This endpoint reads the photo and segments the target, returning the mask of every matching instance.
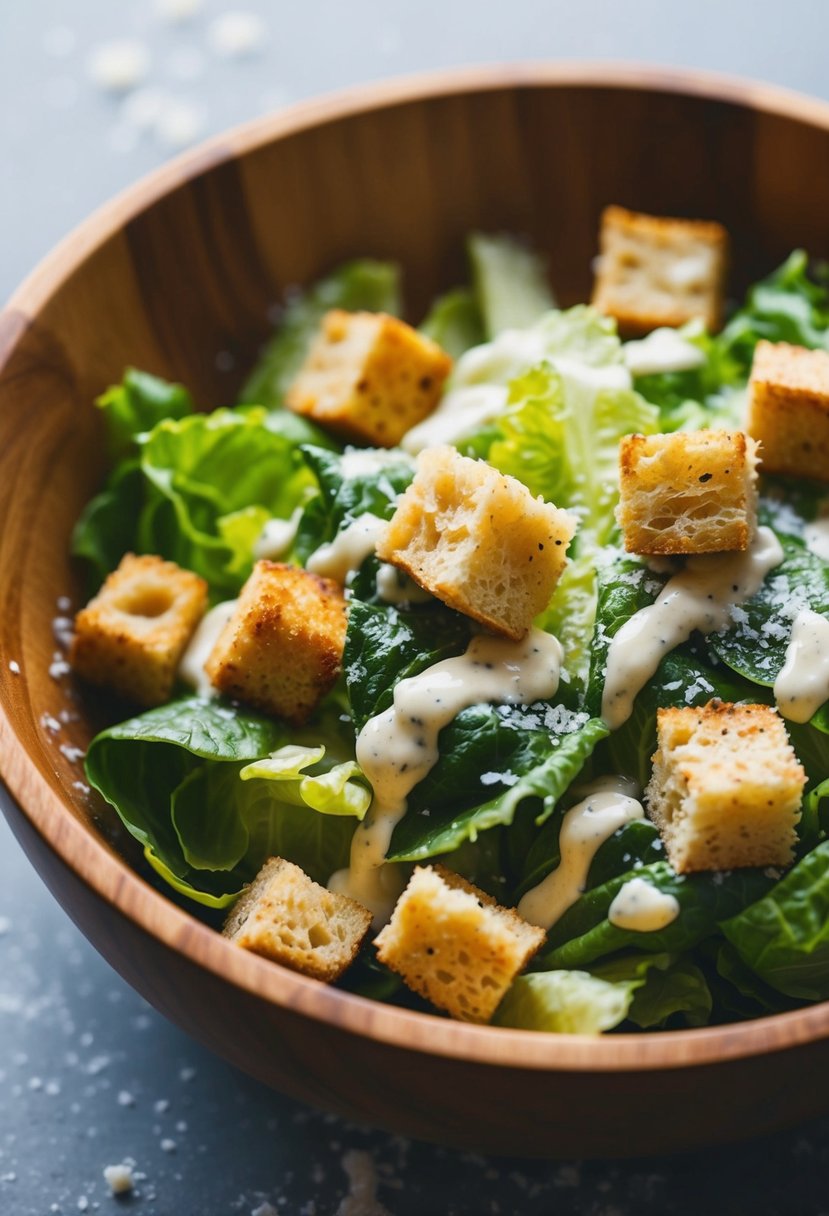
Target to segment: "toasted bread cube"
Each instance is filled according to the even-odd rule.
[[[157,556],[127,554],[88,605],[77,614],[69,659],[74,670],[90,682],[110,688],[126,698],[144,706],[156,706],[169,700],[180,660],[205,610],[207,602],[207,584],[203,578]]]
[[[441,396],[443,385],[451,369],[452,360],[436,343],[396,318],[382,313],[328,311],[304,364],[286,395],[286,405],[346,438],[380,447],[394,447],[406,432],[432,412]]]
[[[653,756],[653,773],[645,794],[648,814],[660,832],[671,864],[678,873],[760,866],[788,866],[792,861],[806,775],[796,757],[777,711],[765,705],[739,705],[714,701],[702,707],[658,709],[657,714],[658,751]]]
[[[742,432],[704,430],[647,436],[627,435],[620,443],[620,501],[616,513],[628,552],[657,555],[684,554],[747,550],[756,529],[756,485],[757,443]]]
[[[716,222],[654,217],[610,205],[602,214],[600,231],[600,250],[592,299],[593,306],[616,319],[623,336],[639,336],[659,327],[677,327],[700,317],[709,331],[717,330],[721,322],[728,239],[725,229]]]
[[[204,666],[209,678],[218,691],[300,726],[307,720],[322,697],[332,688],[340,672],[347,624],[346,605],[341,588],[331,580],[285,564],[260,559],[241,592],[235,610],[219,636]]]
[[[282,964],[291,969],[327,982],[335,981],[353,961],[371,924],[372,913],[353,899],[330,891],[315,883],[298,865],[274,856],[267,861],[251,884],[232,908],[223,931],[224,935],[243,948]]]
[[[747,431],[763,444],[761,464],[764,472],[784,474],[829,482],[829,353],[786,344],[761,341],[756,346],[750,378]]]
[[[377,556],[405,571],[422,587],[452,607],[481,622],[494,632],[519,641],[527,632],[535,616],[546,608],[566,563],[566,548],[575,531],[574,517],[534,496],[519,480],[500,473],[486,463],[461,456],[453,447],[445,446],[425,449],[418,458],[415,477],[400,499],[395,513],[377,545]]]
[[[493,898],[442,865],[417,867],[396,905],[391,919],[375,940],[380,961],[399,974],[410,988],[460,1021],[488,1022],[513,980],[544,941],[545,931],[526,922],[513,910],[499,906]]]

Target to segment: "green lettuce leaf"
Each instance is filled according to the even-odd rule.
[[[439,661],[464,653],[471,635],[471,625],[467,618],[436,603],[408,609],[387,605],[371,605],[353,598],[350,608],[343,663],[351,711],[357,731],[361,730],[368,719],[383,711],[392,703],[394,686],[401,680],[418,674]]]
[[[742,1020],[786,1011],[796,1007],[800,1002],[784,995],[767,984],[744,963],[730,942],[714,938],[707,945],[713,954],[717,974],[709,977],[719,1017],[729,1020]]]
[[[153,429],[156,424],[166,418],[180,419],[193,413],[195,407],[189,391],[181,385],[172,383],[133,368],[127,368],[121,383],[108,388],[95,402],[103,415],[106,428],[109,457],[113,464],[134,451],[136,436]]]
[[[359,516],[367,512],[389,520],[394,513],[398,498],[412,480],[414,469],[411,457],[398,449],[353,451],[341,455],[306,444],[302,449],[305,460],[318,485],[318,492],[306,505],[300,520],[293,552],[299,562],[305,563],[310,555],[323,544],[332,541],[339,531],[344,530]],[[349,473],[349,464],[356,458],[362,461],[362,468],[356,473]]]
[[[614,511],[618,501],[618,444],[621,437],[632,432],[651,433],[658,428],[658,411],[631,389],[612,387],[612,380],[602,385],[601,371],[614,368],[614,363],[584,368],[574,360],[565,364],[541,364],[513,381],[510,387],[508,410],[499,420],[501,436],[489,447],[488,460],[500,470],[523,481],[534,494],[557,503],[565,503],[580,516],[580,547],[586,547],[588,537],[594,545],[605,545],[616,532]]]
[[[332,309],[379,312],[399,315],[401,310],[400,271],[396,263],[363,259],[346,263],[306,291],[293,293],[284,307],[276,332],[267,345],[240,393],[240,402],[275,407],[283,406],[285,394],[303,362],[312,339],[325,313]]]
[[[458,288],[448,292],[436,300],[420,327],[420,331],[437,343],[455,360],[467,350],[484,342],[486,337],[479,307],[475,295],[467,288]]]
[[[681,953],[691,949],[717,930],[718,926],[764,895],[775,881],[764,872],[753,869],[736,870],[727,876],[717,873],[679,875],[663,860],[628,871],[584,893],[549,930],[547,949],[532,965],[540,969],[581,968],[622,950],[632,949],[647,953]],[[680,908],[678,917],[662,930],[645,932],[623,929],[610,923],[607,914],[611,903],[623,885],[634,877],[641,878],[660,891],[676,898]]]
[[[726,631],[709,636],[709,645],[722,661],[755,684],[772,687],[784,663],[795,615],[802,607],[829,616],[829,564],[807,548],[803,542],[789,535],[781,535],[779,539],[784,551],[784,561],[770,572],[757,592],[741,605],[733,608],[731,614],[734,622]]]
[[[191,875],[198,871],[202,881],[209,885],[219,871],[228,871],[243,881],[251,879],[269,856],[281,856],[300,866],[313,880],[325,885],[333,872],[348,863],[350,841],[357,819],[351,815],[323,813],[282,784],[271,779],[242,779],[239,765],[208,763],[191,772],[173,792],[170,816]]]
[[[281,432],[280,423],[260,407],[246,407],[160,423],[142,444],[140,465],[155,494],[139,518],[137,533],[139,551],[156,553],[206,577],[215,598],[227,598],[237,592],[253,565],[253,544],[258,534],[253,524],[272,517],[288,518],[315,484],[298,447]],[[239,515],[253,506],[262,509],[255,515]]]
[[[522,329],[534,323],[544,313],[555,307],[555,301],[548,284],[544,266],[538,256],[512,236],[474,233],[468,239],[467,246],[477,303],[487,337],[492,338],[507,329]]]
[[[107,729],[94,738],[88,749],[85,766],[88,781],[116,811],[130,833],[143,845],[147,860],[175,889],[212,908],[226,906],[240,892],[244,879],[218,874],[199,876],[187,860],[172,819],[172,801],[176,790],[208,760],[238,773],[239,763],[258,759],[271,753],[283,739],[285,729],[274,721],[216,700],[189,698],[175,701]]]
[[[490,829],[511,824],[521,807],[528,803],[539,825],[551,815],[559,798],[581,771],[599,741],[608,733],[602,722],[543,702],[522,708],[483,705],[466,708],[440,733],[440,760],[409,797],[407,813],[397,826],[392,836],[389,860],[416,861],[452,851]]]
[[[611,982],[580,970],[555,970],[519,976],[513,983],[492,1018],[493,1024],[522,1029],[557,1033],[595,1035],[618,1026],[628,1015],[635,989],[645,982],[642,978]]]
[[[770,987],[791,997],[813,1000],[829,999],[829,841],[824,841],[799,861],[769,892],[722,924],[722,931],[743,962]]]
[[[592,974],[609,982],[620,983],[641,979],[641,983],[637,984],[626,1017],[641,1029],[664,1028],[669,1025],[703,1026],[709,1021],[713,1006],[712,996],[704,973],[688,956],[658,955],[636,955],[624,956],[609,961],[594,968]]]
[[[118,464],[110,475],[104,489],[89,501],[76,522],[71,536],[70,549],[73,556],[82,560],[86,566],[88,594],[93,595],[109,573],[116,568],[124,554],[135,547],[136,522],[144,505],[147,487],[145,478],[137,460],[127,459]]]
[[[738,374],[748,377],[755,347],[760,339],[776,342],[785,342],[811,348],[826,348],[829,323],[829,273],[824,265],[816,266],[810,276],[808,255],[802,250],[795,250],[775,272],[751,288],[744,304],[731,318],[715,341],[721,360],[730,362]]]
[[[353,779],[362,777],[361,770],[354,760],[320,768],[326,753],[326,746],[308,747],[290,743],[272,753],[269,757],[247,764],[240,772],[241,780],[261,779],[278,783],[278,796],[280,800],[298,806],[306,805],[323,814],[352,816],[360,820],[364,817],[371,801],[371,793],[367,785]],[[305,773],[304,770],[311,767],[318,769],[313,773]]]

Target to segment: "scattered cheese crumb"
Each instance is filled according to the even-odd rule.
[[[15,660],[11,660],[8,665],[9,670],[12,674],[19,675],[21,670],[19,663]]]
[[[341,1164],[349,1179],[349,1190],[338,1206],[335,1216],[389,1216],[387,1209],[376,1199],[378,1179],[373,1159],[367,1151],[349,1150],[342,1157]]]
[[[229,11],[216,18],[209,26],[208,36],[211,47],[217,54],[230,58],[245,56],[256,51],[264,40],[265,28],[261,18],[255,14],[244,11]]]
[[[126,1107],[132,1107],[135,1103],[135,1098],[129,1091],[122,1090],[118,1093],[117,1100],[119,1106]]]
[[[167,103],[168,95],[161,89],[148,85],[133,92],[123,100],[120,109],[120,117],[126,125],[142,132],[151,130],[158,120],[162,111]]]
[[[203,0],[156,0],[156,10],[161,18],[171,23],[176,24],[184,22],[194,17],[202,9]]]
[[[170,99],[163,107],[155,123],[155,133],[161,143],[171,149],[182,148],[195,141],[201,134],[205,125],[205,112],[199,105],[184,99]]]
[[[264,1202],[251,1211],[251,1216],[278,1216],[277,1209],[268,1202]]]
[[[126,1163],[116,1165],[106,1166],[103,1171],[103,1176],[113,1195],[130,1193],[134,1185],[133,1167]]]
[[[93,50],[88,63],[88,74],[93,83],[103,90],[116,93],[125,92],[137,86],[146,76],[149,70],[150,63],[148,51],[143,43],[136,40],[123,39],[102,44]]]
[[[163,1138],[160,1143],[161,1150],[167,1153],[171,1153],[175,1152],[177,1148],[177,1144],[175,1140],[168,1138]]]

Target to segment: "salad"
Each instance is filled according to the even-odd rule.
[[[626,552],[617,518],[619,447],[625,437],[740,430],[755,347],[760,340],[829,351],[829,277],[800,250],[750,291],[717,334],[695,321],[641,340],[621,342],[614,319],[585,304],[558,310],[539,259],[511,238],[474,235],[469,241],[470,281],[437,299],[419,328],[454,364],[436,408],[390,448],[356,443],[284,404],[320,325],[331,312],[402,314],[401,268],[369,259],[350,262],[284,302],[278,326],[234,405],[202,413],[186,388],[132,368],[99,399],[112,463],[107,482],[76,523],[72,548],[95,592],[128,554],[156,555],[205,581],[209,610],[179,669],[170,701],[143,711],[113,701],[113,723],[92,741],[85,760],[87,779],[116,812],[167,889],[218,928],[271,857],[285,859],[321,888],[350,868],[353,840],[377,819],[377,793],[357,757],[358,734],[393,705],[396,687],[492,643],[476,621],[376,554],[377,542],[418,474],[420,453],[436,448],[479,462],[569,515],[573,534],[555,591],[527,634],[557,645],[557,686],[528,682],[528,697],[486,695],[460,707],[436,734],[436,755],[407,793],[382,853],[390,908],[368,907],[379,927],[412,874],[450,875],[451,900],[475,890],[477,908],[517,909],[540,928],[525,971],[512,981],[492,1021],[531,1029],[586,1033],[695,1026],[750,1018],[829,998],[829,702],[784,728],[804,777],[793,864],[676,872],[656,824],[640,809],[657,745],[657,712],[710,706],[771,706],[798,610],[829,618],[829,545],[824,524],[826,485],[796,477],[761,476],[756,520],[779,547],[780,559],[712,630],[695,629],[660,656],[611,730],[603,703],[612,638],[640,611],[653,605],[683,562]],[[339,675],[305,720],[296,724],[220,694],[204,675],[204,659],[257,564],[264,561],[313,571],[343,586],[347,618]],[[570,866],[575,830],[568,812],[592,797],[626,807],[582,858],[568,893],[540,919],[529,914],[544,882]],[[338,985],[384,1001],[435,1011],[379,958],[369,931]],[[647,929],[610,911],[622,891],[663,900]]]

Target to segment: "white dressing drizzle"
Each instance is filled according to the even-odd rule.
[[[376,576],[376,588],[378,597],[387,603],[395,604],[402,603],[424,603],[432,599],[431,594],[419,585],[405,573],[389,563],[381,563]]]
[[[559,838],[560,858],[558,867],[540,883],[525,894],[518,905],[518,914],[530,923],[548,929],[575,903],[584,891],[590,866],[599,847],[626,823],[645,817],[641,802],[620,791],[619,785],[596,783],[591,793],[564,814]]]
[[[253,555],[256,560],[264,559],[275,560],[281,557],[290,549],[294,542],[303,508],[297,508],[288,520],[275,518],[267,521],[253,547]]]
[[[368,477],[380,473],[391,465],[402,464],[414,465],[410,455],[400,449],[378,449],[370,448],[364,449],[347,446],[340,460],[340,472],[343,478],[348,480],[360,477]]]
[[[701,349],[688,341],[671,328],[658,328],[642,340],[630,341],[623,345],[623,356],[627,367],[633,376],[642,376],[690,370],[698,367],[705,363],[705,356]]]
[[[387,526],[386,521],[371,513],[364,513],[357,517],[330,542],[321,546],[309,558],[306,564],[307,570],[315,574],[333,579],[344,585],[350,572],[356,571],[367,557],[375,552],[377,542]]]
[[[653,932],[665,928],[678,917],[680,910],[679,902],[673,895],[661,892],[642,878],[634,878],[625,883],[620,889],[611,903],[608,912],[608,921],[618,928],[638,932]]]
[[[824,560],[829,562],[829,514],[822,514],[821,516],[806,525],[804,531],[804,539],[809,549]]]
[[[205,670],[205,664],[220,635],[236,608],[238,600],[230,600],[218,604],[207,612],[199,624],[180,661],[177,674],[180,679],[194,688],[199,696],[206,697],[218,695]]]
[[[412,453],[417,453],[427,447],[453,444],[484,426],[502,413],[507,404],[508,392],[507,387],[496,384],[472,384],[459,386],[448,391],[439,405],[428,418],[406,433],[402,441],[403,448]]]
[[[336,872],[328,883],[331,890],[349,895],[371,909],[377,926],[388,919],[400,886],[395,868],[384,865],[394,827],[405,813],[408,795],[437,762],[439,733],[466,707],[491,702],[519,705],[553,697],[559,685],[562,649],[556,637],[533,628],[521,642],[481,635],[474,637],[463,655],[438,662],[417,676],[400,681],[395,688],[393,706],[368,721],[357,738],[356,758],[374,793],[373,805],[353,836],[349,869]]]
[[[775,699],[782,716],[797,723],[806,723],[829,698],[829,619],[809,609],[801,609],[795,618],[784,664],[774,684]]]
[[[640,610],[622,626],[611,641],[602,704],[602,719],[612,729],[617,729],[630,715],[636,695],[655,672],[664,655],[689,638],[694,630],[707,634],[728,627],[731,608],[742,603],[758,590],[769,571],[781,563],[784,556],[782,548],[771,528],[760,526],[747,551],[691,556],[683,569],[666,583],[654,604]]]

